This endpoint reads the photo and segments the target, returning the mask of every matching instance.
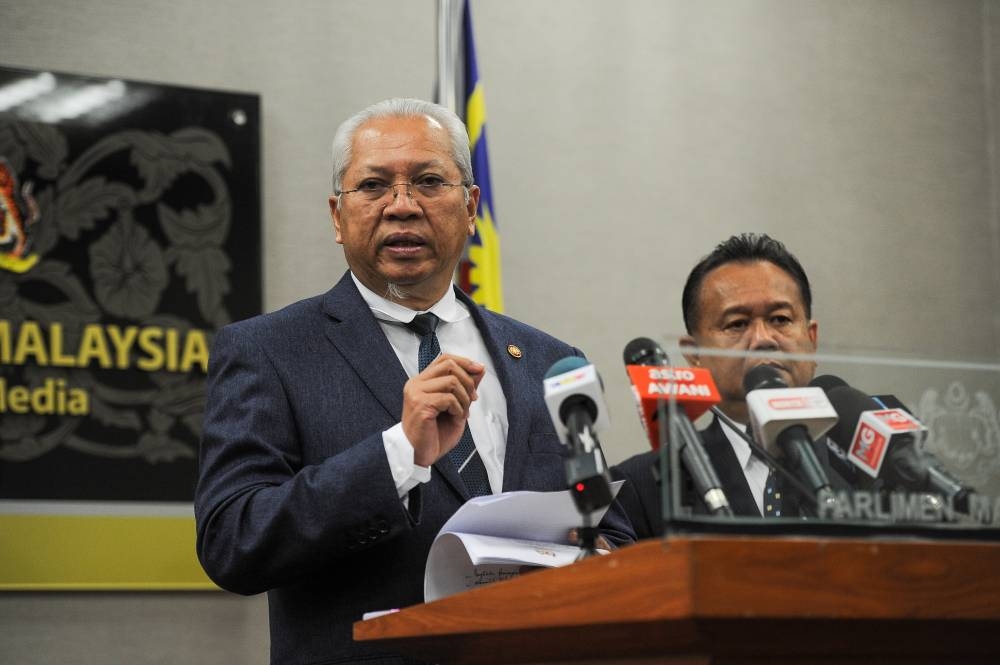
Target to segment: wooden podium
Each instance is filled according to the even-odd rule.
[[[542,570],[354,625],[354,638],[433,663],[482,664],[604,663],[702,665],[807,664],[1000,664],[1000,545],[993,543],[849,539],[722,537],[711,536],[647,541],[563,568]]]

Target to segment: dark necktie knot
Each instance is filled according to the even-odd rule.
[[[441,352],[438,339],[435,330],[439,322],[438,317],[431,313],[419,314],[410,322],[404,325],[419,336],[420,340],[418,352],[418,371],[422,373]]]
[[[439,322],[439,318],[433,313],[428,312],[416,315],[413,320],[404,325],[417,334],[422,337],[434,332]]]

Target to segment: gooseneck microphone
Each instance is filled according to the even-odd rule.
[[[700,497],[713,515],[732,516],[732,510],[719,478],[705,449],[702,440],[691,419],[692,410],[700,414],[719,401],[718,392],[708,371],[689,368],[670,368],[667,355],[660,345],[652,339],[639,337],[626,344],[623,356],[640,412],[640,417],[654,447],[658,447],[660,427],[666,427],[658,416],[667,400],[674,399],[678,405],[676,423],[679,439],[678,452],[682,463],[687,470]]]
[[[755,436],[768,452],[784,462],[811,490],[820,504],[832,502],[833,498],[830,482],[813,449],[813,441],[828,431],[837,422],[837,414],[822,390],[816,387],[790,388],[775,367],[768,365],[758,365],[746,373],[743,383],[751,422]]]
[[[840,378],[828,375],[815,378],[810,384],[821,387],[840,416],[840,422],[828,432],[830,439],[843,450],[848,461],[870,478],[882,481],[888,489],[900,488],[939,495],[947,500],[960,512],[968,512],[969,498],[977,490],[965,485],[939,466],[938,460],[930,453],[919,449],[919,442],[926,433],[926,427],[903,408],[886,408],[863,392],[851,387]]]

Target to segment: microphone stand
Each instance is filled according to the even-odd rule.
[[[571,456],[565,460],[564,465],[567,485],[576,507],[582,518],[582,525],[578,532],[580,550],[577,561],[599,554],[595,544],[600,531],[592,522],[592,513],[611,504],[613,499],[610,487],[610,479],[604,458],[590,419],[580,411],[569,414],[566,424],[568,432],[567,439],[572,451]]]
[[[575,560],[580,561],[587,558],[598,555],[596,544],[596,540],[599,533],[598,527],[592,525],[591,515],[588,513],[582,513],[583,524],[579,530],[579,543],[580,551]]]
[[[664,531],[666,535],[668,525],[672,524],[675,497],[674,490],[680,484],[672,482],[673,478],[672,470],[676,468],[677,460],[671,444],[672,437],[668,436],[667,428],[673,424],[668,420],[666,400],[662,396],[657,399],[656,416],[658,422],[657,433],[659,452],[659,461],[657,467],[652,470],[660,488],[660,497]]]

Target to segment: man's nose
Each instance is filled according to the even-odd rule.
[[[414,199],[412,192],[412,184],[403,182],[391,185],[392,195],[392,199],[388,202],[383,210],[384,215],[396,219],[406,219],[415,217],[420,215],[422,210]]]
[[[751,322],[748,332],[749,337],[748,350],[780,350],[775,332],[765,319],[757,319]]]

